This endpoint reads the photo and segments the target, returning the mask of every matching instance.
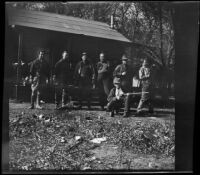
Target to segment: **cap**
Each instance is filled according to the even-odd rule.
[[[128,59],[124,54],[122,57],[122,60],[128,60]]]
[[[85,52],[83,52],[82,55],[87,55],[87,53]]]

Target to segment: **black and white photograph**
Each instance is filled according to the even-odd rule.
[[[7,92],[6,102],[8,106],[8,142],[7,146],[8,152],[8,166],[9,172],[27,172],[58,171],[65,172],[69,171],[84,172],[109,171],[126,171],[130,172],[147,171],[175,171],[176,159],[176,128],[178,113],[175,105],[178,100],[176,99],[177,87],[193,94],[193,89],[187,89],[187,80],[184,88],[174,81],[180,74],[175,72],[175,66],[179,65],[181,58],[186,55],[190,57],[191,66],[196,65],[195,60],[198,54],[198,42],[199,6],[198,2],[193,2],[191,6],[180,2],[158,1],[90,1],[39,1],[15,2],[5,2],[5,41],[4,70],[4,88]],[[189,31],[191,35],[184,35],[184,20],[191,19]],[[187,45],[194,43],[191,50],[192,56],[181,50],[185,47],[183,42]],[[196,86],[192,84],[196,77],[190,79],[192,88]],[[185,147],[193,142],[186,142]],[[190,116],[192,121],[195,116]],[[188,7],[189,11],[185,11]]]

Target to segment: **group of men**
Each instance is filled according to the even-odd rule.
[[[79,91],[78,96],[79,104],[78,108],[81,109],[83,100],[87,101],[87,105],[89,110],[91,107],[90,101],[91,99],[91,89],[97,88],[94,86],[97,85],[99,95],[99,99],[100,105],[103,111],[105,106],[107,111],[110,112],[110,116],[113,117],[114,116],[114,112],[118,112],[120,107],[124,106],[124,112],[123,117],[127,117],[130,112],[130,104],[136,96],[141,95],[141,97],[137,109],[137,114],[141,114],[142,109],[144,104],[147,103],[149,107],[149,112],[153,112],[152,101],[152,79],[151,66],[148,60],[145,59],[139,71],[139,79],[135,79],[132,68],[127,64],[128,59],[124,54],[122,57],[122,63],[115,68],[112,73],[111,68],[109,61],[105,57],[104,53],[100,53],[99,61],[95,68],[93,65],[87,58],[87,53],[83,51],[81,61],[76,64],[75,70],[73,74],[74,84],[79,87]],[[53,80],[55,87],[55,108],[58,109],[60,108],[60,101],[61,103],[61,107],[65,106],[66,102],[71,100],[70,98],[70,94],[68,90],[68,86],[70,85],[70,79],[72,79],[72,68],[71,64],[69,60],[69,55],[67,51],[62,52],[62,58],[55,64],[54,71]],[[43,109],[40,105],[40,95],[42,87],[45,86],[46,82],[50,76],[50,69],[47,63],[44,59],[44,51],[40,50],[36,59],[32,63],[30,69],[30,77],[32,93],[31,94],[31,104],[30,109],[33,109],[35,107],[38,109]],[[132,83],[136,80],[136,81],[141,83],[133,87]],[[112,82],[112,78],[114,87],[112,89],[110,82]],[[36,106],[33,105],[36,97]],[[139,89],[141,84],[141,90]]]

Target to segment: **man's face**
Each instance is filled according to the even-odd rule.
[[[122,60],[122,64],[127,64],[127,61],[126,60]]]
[[[85,55],[84,56],[83,54],[82,59],[84,63],[87,59],[87,56]]]
[[[64,60],[68,58],[68,53],[67,52],[63,52],[62,57]]]
[[[44,52],[40,51],[38,57],[39,60],[43,60],[44,56]]]
[[[104,61],[105,57],[104,58],[104,54],[100,54],[100,61]]]
[[[143,62],[143,66],[146,67],[147,65],[147,61],[145,59]]]

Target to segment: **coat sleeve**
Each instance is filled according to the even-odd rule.
[[[95,69],[93,65],[94,64],[90,64],[90,67],[92,76],[92,80],[95,80],[96,74],[95,73]]]
[[[115,69],[113,73],[113,76],[115,77],[118,76],[116,77],[121,76],[121,66],[119,64]]]
[[[149,68],[147,73],[144,72],[144,68],[141,68],[139,72],[139,76],[141,80],[146,80],[150,78],[150,70]]]
[[[110,102],[113,98],[114,96],[115,98],[115,89],[113,89],[115,88],[111,89],[109,94],[107,98],[108,101]]]
[[[58,72],[59,62],[57,62],[54,67],[54,75],[57,76],[58,74]]]
[[[75,68],[74,75],[73,76],[74,80],[77,80],[79,76],[79,72],[78,71],[80,67],[80,63],[77,63],[76,67]]]
[[[142,66],[139,70],[139,79],[142,80],[143,80],[144,76],[143,74],[143,70]]]
[[[34,62],[31,62],[30,65],[30,74],[33,78],[34,74]]]

